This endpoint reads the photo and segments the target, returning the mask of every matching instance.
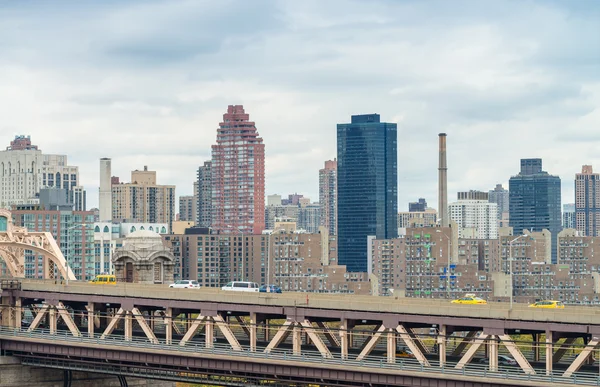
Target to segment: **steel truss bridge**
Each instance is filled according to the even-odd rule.
[[[116,286],[101,286],[75,282],[65,285],[49,280],[1,280],[0,351],[21,358],[24,364],[113,374],[127,376],[210,383],[231,386],[243,385],[410,386],[539,386],[600,385],[597,365],[592,365],[600,340],[600,315],[592,307],[569,307],[563,310],[541,310],[515,304],[511,310],[506,304],[472,305],[454,305],[443,301],[384,297],[290,293],[281,294],[228,292],[212,289],[170,289],[162,285],[120,284]],[[517,363],[506,365],[506,354]]]

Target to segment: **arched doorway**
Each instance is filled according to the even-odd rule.
[[[127,262],[126,265],[126,277],[125,279],[127,283],[132,283],[133,281],[133,263],[131,262]]]

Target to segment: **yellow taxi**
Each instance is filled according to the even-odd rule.
[[[116,285],[116,276],[114,275],[97,275],[93,280],[89,281],[89,283],[99,285]]]
[[[456,304],[487,304],[487,301],[483,299],[478,297],[474,294],[466,294],[465,297],[464,297],[451,301],[451,303]]]
[[[407,358],[413,358],[415,357],[413,353],[410,350],[406,349],[401,349],[396,352],[396,357]]]
[[[561,301],[547,300],[542,300],[544,301],[539,301],[529,305],[530,308],[541,308],[560,309],[564,309],[564,305]]]

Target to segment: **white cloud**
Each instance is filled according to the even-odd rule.
[[[458,190],[489,189],[518,172],[520,157],[543,157],[545,169],[563,178],[563,202],[573,202],[572,181],[581,164],[595,164],[600,171],[599,141],[600,63],[599,5],[595,2],[435,1],[428,2],[370,1],[241,1],[65,2],[50,6],[43,2],[11,2],[0,5],[0,144],[7,144],[15,134],[28,134],[46,152],[69,154],[71,164],[80,165],[82,180],[90,194],[90,205],[97,203],[98,158],[112,156],[114,173],[128,182],[130,170],[147,166],[158,171],[159,182],[177,185],[177,195],[191,194],[197,167],[209,158],[219,122],[228,104],[243,104],[267,145],[267,194],[299,192],[318,199],[318,170],[325,160],[336,157],[336,123],[348,122],[352,114],[380,112],[383,120],[399,123],[399,209],[404,209],[408,202],[424,196],[434,207],[437,203],[437,133],[448,132],[450,195]]]

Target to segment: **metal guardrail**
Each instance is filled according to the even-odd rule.
[[[558,374],[545,375],[545,370],[535,369],[543,375],[534,375],[524,374],[519,367],[504,367],[500,366],[498,371],[489,371],[485,365],[475,364],[470,364],[461,369],[453,368],[455,364],[449,363],[442,367],[436,361],[431,361],[431,366],[425,366],[412,359],[398,359],[397,363],[387,363],[385,359],[377,359],[367,358],[363,360],[324,359],[320,353],[315,351],[306,351],[300,355],[295,355],[287,351],[277,349],[270,353],[264,353],[264,347],[257,347],[257,352],[243,351],[232,351],[230,346],[226,344],[215,343],[212,348],[206,348],[203,343],[191,341],[185,346],[174,344],[167,345],[163,341],[156,344],[151,343],[145,338],[132,337],[131,341],[125,341],[123,336],[109,336],[104,339],[81,336],[75,338],[70,331],[58,331],[52,336],[46,328],[31,332],[18,328],[0,327],[0,340],[4,337],[16,337],[27,338],[32,340],[41,339],[64,343],[85,343],[110,346],[145,349],[154,349],[184,353],[199,353],[226,356],[232,358],[260,358],[269,361],[299,361],[307,363],[332,366],[359,367],[366,371],[370,369],[385,369],[393,371],[423,372],[431,374],[500,379],[515,381],[524,381],[539,382],[545,384],[566,384],[596,386],[600,386],[600,376],[594,373],[577,372],[570,377],[564,377]]]

